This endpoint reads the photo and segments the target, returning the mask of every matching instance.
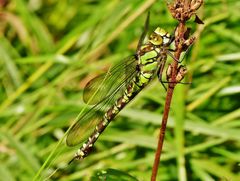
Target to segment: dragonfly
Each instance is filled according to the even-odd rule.
[[[162,28],[158,27],[150,34],[149,38],[145,42],[144,40],[146,36],[149,22],[149,13],[148,15],[145,24],[144,30],[140,38],[135,54],[125,59],[110,69],[107,73],[101,74],[88,82],[85,87],[83,93],[83,98],[84,102],[95,105],[91,109],[78,118],[75,124],[71,127],[66,139],[67,146],[75,146],[81,143],[83,144],[69,163],[75,160],[81,160],[88,156],[92,149],[94,144],[105,129],[116,116],[143,88],[147,86],[152,79],[157,75],[161,83],[163,84],[162,78],[162,74],[167,57],[170,51],[169,47],[173,40],[172,36]],[[182,68],[178,71],[181,72]],[[182,80],[181,74],[180,76]]]

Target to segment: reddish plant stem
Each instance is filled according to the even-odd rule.
[[[162,120],[162,125],[160,129],[160,134],[159,136],[157,149],[155,155],[154,166],[153,164],[152,172],[151,181],[156,181],[157,174],[158,168],[158,166],[160,162],[160,157],[162,152],[163,142],[164,140],[166,127],[169,113],[171,101],[173,93],[174,87],[170,87],[172,88],[168,88],[167,94],[167,98],[165,103],[165,107]]]
[[[190,35],[186,35],[187,29],[185,26],[186,21],[190,19],[192,15],[196,15],[196,10],[199,9],[203,2],[203,0],[174,0],[174,2],[169,4],[168,3],[168,8],[173,17],[174,18],[179,21],[179,23],[176,29],[175,34],[175,44],[176,50],[174,54],[175,58],[175,59],[179,60],[182,52],[193,43],[194,39],[194,37],[188,39]],[[163,142],[164,140],[168,117],[174,89],[177,83],[175,83],[181,81],[181,80],[176,80],[176,79],[178,72],[178,65],[179,65],[177,61],[173,61],[171,64],[171,73],[168,85],[167,95],[164,110],[160,131],[157,148],[155,155],[154,166],[153,164],[152,172],[151,181],[156,181],[157,173],[163,146]],[[201,24],[202,24],[202,21],[196,16],[195,22]],[[181,74],[180,79],[181,79],[182,76],[184,77],[184,75],[182,75]],[[183,73],[184,74],[187,72]],[[179,79],[179,75],[178,78]]]
[[[174,90],[176,83],[169,83],[168,86],[167,94],[165,103],[163,115],[162,119],[162,123],[160,128],[160,132],[158,142],[157,149],[155,154],[155,158],[153,166],[152,171],[151,181],[156,181],[157,173],[163,146],[164,139],[165,135],[165,132],[167,124],[168,117],[170,109],[171,102]],[[175,44],[177,45],[176,48],[177,48],[174,55],[175,55],[175,58],[179,60],[181,53],[183,52],[181,43],[179,43],[182,38],[183,38],[183,34],[185,25],[184,22],[180,22],[177,29],[179,37],[176,37]],[[176,77],[177,73],[178,63],[177,61],[173,61],[172,64],[173,69],[172,70],[171,82],[176,82]]]

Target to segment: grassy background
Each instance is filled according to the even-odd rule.
[[[82,91],[86,82],[102,71],[106,71],[109,66],[134,53],[137,43],[142,31],[147,11],[150,7],[151,14],[150,23],[150,31],[159,26],[173,32],[177,22],[171,18],[164,2],[159,0],[132,1],[84,0],[77,1],[65,0],[60,1],[54,0],[49,1],[33,0],[26,1],[20,0],[13,0],[3,7],[1,0],[0,15],[0,118],[0,180],[8,181],[17,180],[42,180],[46,179],[55,180],[87,180],[97,170],[112,168],[126,172],[140,180],[149,180],[151,172],[166,92],[156,79],[131,102],[103,134],[95,145],[95,150],[81,163],[66,165],[78,148],[68,148],[62,140],[65,132],[85,105],[82,100]],[[198,38],[183,63],[188,67],[189,72],[184,82],[192,82],[192,85],[178,85],[174,97],[164,144],[164,152],[158,174],[161,180],[240,180],[240,50],[240,16],[239,12],[240,4],[237,0],[206,0],[204,6],[197,12],[205,24],[197,25],[191,20],[188,24]],[[49,179],[49,175],[57,168],[61,169]],[[51,159],[46,161],[51,153]]]

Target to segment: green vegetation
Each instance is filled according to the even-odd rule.
[[[64,138],[65,133],[78,114],[84,108],[89,107],[82,101],[82,91],[86,83],[91,79],[134,52],[141,34],[148,9],[151,11],[149,32],[160,26],[172,33],[177,23],[171,16],[164,2],[159,0],[112,1],[102,0],[60,1],[54,0],[48,1],[34,0],[28,1],[16,0],[10,2],[5,6],[0,5],[0,85],[0,180],[8,181],[17,180],[42,180],[46,179],[55,180],[87,180],[98,171],[108,170],[108,174],[113,174],[112,179],[121,174],[126,180],[132,176],[140,180],[149,180],[151,172],[166,92],[156,79],[131,102],[110,125],[98,140],[92,153],[81,163],[75,162],[68,166],[68,162],[81,145],[74,147],[67,147]],[[162,180],[240,180],[240,43],[239,11],[240,7],[240,2],[235,0],[205,0],[205,3],[198,12],[199,17],[204,21],[205,25],[197,25],[192,18],[188,23],[197,38],[183,62],[189,70],[183,82],[191,82],[190,85],[177,85],[171,109],[164,145],[164,153],[161,159],[158,176]],[[55,174],[51,175],[56,168]],[[97,173],[92,179],[96,178]]]

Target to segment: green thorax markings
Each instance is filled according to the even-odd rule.
[[[81,116],[69,132],[67,139],[67,144],[70,146],[74,146],[81,142],[80,135],[88,131],[89,126],[95,125],[95,129],[90,135],[87,140],[78,151],[75,156],[72,160],[78,159],[82,159],[88,155],[99,136],[104,130],[107,126],[124,107],[146,86],[154,76],[161,65],[164,65],[166,58],[167,50],[171,40],[169,33],[158,27],[150,36],[148,41],[144,44],[139,47],[136,53],[128,63],[126,67],[122,67],[126,69],[126,70],[114,69],[122,66],[118,66],[114,67],[108,76],[108,80],[106,80],[106,85],[102,90],[106,87],[111,89],[114,85],[115,87],[110,94],[106,93],[102,98],[99,103],[94,106],[90,111]],[[118,72],[123,72],[127,70],[128,66],[134,66],[129,69],[130,72],[124,72],[127,74],[125,76],[121,76]],[[114,95],[119,95],[119,97],[116,97],[115,102],[111,102]],[[117,83],[121,77],[128,77],[123,79],[123,82]],[[94,88],[92,81],[89,85],[88,89]],[[82,124],[88,122],[90,123],[85,125],[86,129],[82,128]],[[98,111],[104,111],[105,113],[101,115]],[[105,106],[110,103],[110,107]],[[114,75],[118,75],[115,77],[109,75]],[[109,80],[110,84],[107,84]]]
[[[140,70],[139,81],[140,79],[139,85],[143,85],[148,83],[152,78],[159,66],[163,58],[165,62],[167,52],[166,51],[171,40],[170,38],[170,34],[168,33],[164,30],[160,28],[158,28],[150,35],[149,40],[145,45],[141,46],[141,47],[138,53],[139,54],[138,63]]]

